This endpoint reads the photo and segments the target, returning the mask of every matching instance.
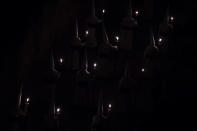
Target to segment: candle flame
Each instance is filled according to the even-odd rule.
[[[119,36],[115,36],[116,40],[119,41]]]
[[[93,65],[95,69],[97,67],[97,63],[95,63]]]
[[[137,16],[139,15],[139,11],[137,9],[135,12],[136,17]]]
[[[170,19],[173,23],[174,20],[174,17],[172,16],[171,15]]]
[[[104,8],[102,11],[103,15],[106,11]]]
[[[56,111],[58,113],[62,110],[59,108],[57,108]]]
[[[163,40],[162,38],[159,38],[158,42],[159,41],[160,44]]]
[[[89,32],[87,29],[85,32],[86,36],[90,33]]]
[[[63,63],[63,59],[61,57],[60,59],[60,63]]]

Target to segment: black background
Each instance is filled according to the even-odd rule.
[[[14,1],[4,1],[1,5],[1,37],[2,35],[1,42],[1,73],[1,103],[2,115],[3,115],[2,119],[5,120],[4,118],[8,118],[14,111],[17,95],[17,83],[19,63],[20,50],[25,42],[24,42],[28,35],[29,30],[36,28],[39,28],[40,23],[44,21],[48,21],[47,18],[43,20],[43,10],[46,5],[54,6],[60,1],[50,0],[32,0],[22,1],[20,0]],[[184,1],[180,1],[169,1],[172,7],[173,12],[175,15],[177,27],[176,38],[178,41],[176,44],[177,49],[176,70],[176,74],[173,79],[175,80],[172,84],[174,88],[171,91],[173,97],[171,99],[175,102],[171,105],[169,105],[169,109],[173,110],[174,113],[168,116],[174,116],[172,121],[174,121],[178,127],[182,124],[191,127],[190,125],[194,125],[196,110],[196,96],[197,91],[196,76],[196,55],[197,57],[196,48],[196,12],[196,4],[190,0]],[[101,7],[106,8],[109,14],[110,18],[106,18],[106,26],[110,33],[117,30],[116,28],[119,23],[120,18],[122,18],[125,4],[122,0],[102,0],[97,3],[97,11]],[[86,12],[88,12],[86,8],[90,3],[90,1],[82,0],[78,0],[66,1],[69,6],[67,6],[68,10],[72,10],[68,14],[78,12],[82,17],[86,17]],[[156,24],[158,19],[160,19],[167,4],[165,0],[154,0],[154,9],[153,20],[155,19]],[[142,8],[144,7],[142,0],[136,1],[135,5]],[[70,22],[70,19],[65,20]],[[171,119],[170,117],[167,120],[167,121]]]

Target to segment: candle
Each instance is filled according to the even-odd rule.
[[[139,11],[137,9],[135,12],[136,17],[137,16],[139,15]]]
[[[106,11],[105,9],[102,9],[102,10],[103,15]]]
[[[162,38],[159,38],[159,42],[162,42]]]
[[[108,107],[108,111],[111,111],[112,105],[113,104],[109,104]]]
[[[89,32],[87,29],[85,32],[86,38],[88,36]]]
[[[143,68],[140,70],[143,72],[146,70]]]
[[[28,96],[25,100],[25,104],[24,111],[26,114],[28,110],[28,106],[30,102],[30,98]]]
[[[25,104],[29,104],[30,100],[29,96],[27,99],[26,97]]]
[[[58,113],[60,113],[61,109],[59,108],[57,108],[56,111]]]
[[[119,36],[115,36],[116,41],[119,42],[119,38],[120,40]]]
[[[172,15],[170,18],[171,23],[172,22],[174,22],[174,17]]]
[[[96,61],[93,65],[94,69],[96,69],[97,65]]]
[[[63,59],[61,57],[60,60],[59,60],[61,64],[63,63]]]
[[[55,113],[57,117],[60,113],[61,111],[61,108],[59,107],[57,109],[56,107]]]

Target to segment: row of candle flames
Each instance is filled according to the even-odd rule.
[[[30,98],[28,96],[25,100],[25,112],[27,112],[28,106],[30,103]],[[55,116],[56,116],[60,115],[62,111],[60,107],[57,107],[55,110]],[[110,112],[112,108],[112,104],[108,104],[108,112]]]

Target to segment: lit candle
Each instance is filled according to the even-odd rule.
[[[28,106],[30,102],[30,98],[28,96],[25,100],[25,105],[24,109],[25,107],[24,111],[26,114],[28,110]]]
[[[25,103],[28,104],[29,104],[30,100],[29,96],[28,99],[27,97]]]
[[[61,108],[57,107],[59,108],[56,108],[56,115],[59,115],[61,111]]]
[[[137,9],[135,12],[136,17],[137,16],[139,15],[139,11]]]
[[[60,113],[61,109],[59,108],[57,108],[56,111],[58,113]]]
[[[94,69],[96,69],[97,65],[96,61],[93,65]]]
[[[108,106],[108,111],[111,111],[112,105],[110,103]]]
[[[88,36],[89,32],[87,29],[85,32],[86,38]]]
[[[158,40],[159,44],[161,44],[163,40],[164,39],[160,38]]]
[[[63,59],[61,57],[60,60],[59,60],[61,64],[63,63]]]
[[[143,68],[140,70],[143,72],[146,70]]]
[[[116,41],[119,42],[119,38],[120,40],[119,36],[115,36]]]
[[[174,17],[172,15],[170,18],[171,23],[172,22],[174,21]]]
[[[103,15],[106,11],[105,9],[102,9],[102,10]]]

